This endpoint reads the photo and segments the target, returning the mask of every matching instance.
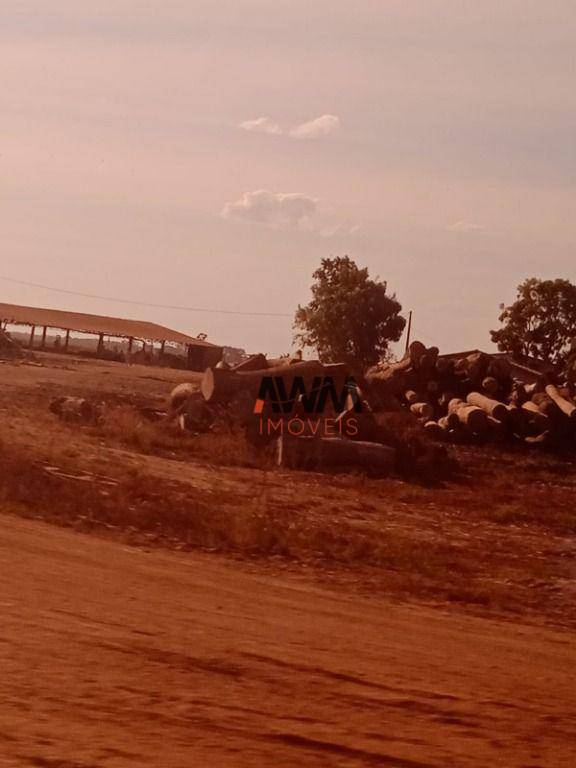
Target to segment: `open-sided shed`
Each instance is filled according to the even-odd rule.
[[[73,312],[0,303],[0,321],[3,326],[10,325],[26,326],[30,328],[29,346],[33,346],[37,330],[41,333],[40,348],[46,346],[46,336],[49,328],[58,329],[65,333],[63,351],[68,349],[71,333],[91,334],[98,336],[98,348],[103,349],[105,337],[128,340],[128,352],[132,351],[133,343],[138,340],[144,346],[158,344],[160,354],[164,353],[166,343],[174,343],[182,345],[187,348],[188,367],[194,370],[202,370],[217,363],[221,359],[223,348],[199,338],[193,337],[151,322]]]

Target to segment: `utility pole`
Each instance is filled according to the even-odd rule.
[[[405,353],[406,351],[407,353],[410,342],[411,331],[412,319],[412,310],[410,310],[409,313],[409,317],[408,321],[407,332],[405,348]]]

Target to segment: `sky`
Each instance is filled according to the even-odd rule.
[[[87,4],[72,0],[2,0],[0,7],[0,215],[0,301],[150,320],[227,345],[278,355],[291,349],[293,311],[310,298],[311,276],[322,258],[346,254],[390,286],[406,311],[413,310],[413,336],[447,352],[476,347],[491,349],[489,330],[496,327],[500,303],[513,301],[516,287],[527,276],[576,279],[576,4],[569,0],[115,0]],[[70,295],[8,282],[5,278],[134,302],[140,305]],[[148,307],[146,303],[252,314],[234,314]]]

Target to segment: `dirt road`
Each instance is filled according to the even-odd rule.
[[[146,551],[33,522],[0,516],[0,667],[1,671],[0,766],[47,766],[51,768],[142,766],[185,768],[192,766],[383,766],[415,768],[457,766],[557,767],[573,765],[576,727],[570,718],[575,702],[573,636],[569,634],[333,594],[297,581],[254,575],[244,567],[211,556]]]

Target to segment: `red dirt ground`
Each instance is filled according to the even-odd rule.
[[[318,589],[308,583],[252,574],[206,555],[151,552],[7,516],[0,520],[0,554],[3,576],[0,582],[2,698],[0,713],[0,765],[75,768],[142,766],[185,768],[192,766],[390,766],[394,768],[444,768],[448,766],[505,766],[509,768],[572,768],[576,743],[574,637],[562,632],[472,617]]]
[[[557,768],[574,765],[576,731],[571,715],[575,708],[575,468],[571,461],[543,454],[466,448],[456,450],[460,473],[439,487],[425,487],[396,478],[382,479],[278,471],[250,457],[237,439],[225,435],[194,438],[141,423],[133,406],[161,407],[171,386],[190,377],[184,372],[44,355],[39,366],[0,364],[0,658],[2,701],[0,709],[0,765],[81,768],[128,766],[337,766]],[[66,424],[48,411],[50,397],[64,394],[94,397],[105,402],[110,416],[105,426]]]

